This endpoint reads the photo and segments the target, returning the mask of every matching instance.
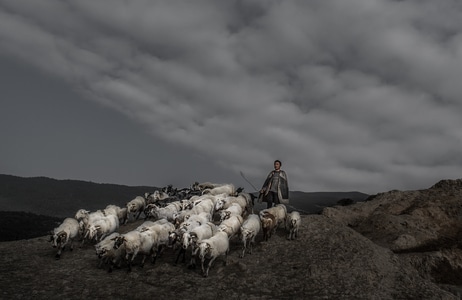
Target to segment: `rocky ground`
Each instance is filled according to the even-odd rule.
[[[203,278],[199,269],[191,270],[184,264],[174,265],[176,255],[170,248],[153,264],[148,263],[142,268],[137,264],[129,274],[125,265],[111,273],[97,267],[98,262],[92,244],[64,252],[60,260],[54,258],[55,251],[48,242],[48,237],[0,243],[0,299],[76,299],[89,298],[142,299],[155,297],[161,299],[179,298],[184,299],[413,299],[460,299],[462,288],[462,246],[459,238],[462,216],[462,182],[457,181],[443,187],[436,186],[417,193],[394,191],[378,195],[369,201],[348,206],[325,209],[321,215],[303,215],[299,238],[293,241],[287,240],[285,230],[281,227],[269,241],[264,242],[260,233],[253,253],[239,259],[241,246],[237,240],[232,241],[228,264],[224,264],[224,258],[218,259],[212,267],[208,278]],[[140,220],[121,227],[120,233],[139,226]]]

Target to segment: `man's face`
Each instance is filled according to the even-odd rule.
[[[275,162],[274,164],[274,168],[275,170],[279,170],[281,166],[281,165],[279,162]]]

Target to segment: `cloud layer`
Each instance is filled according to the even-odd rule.
[[[87,98],[119,112],[148,129],[157,140],[198,153],[238,177],[239,171],[258,184],[271,168],[273,159],[282,159],[284,169],[288,172],[291,189],[309,191],[356,190],[373,193],[394,189],[425,188],[441,179],[458,177],[461,172],[462,110],[462,84],[462,5],[455,1],[398,1],[370,0],[298,1],[138,1],[50,1],[38,3],[2,0],[0,6],[0,54],[21,60],[65,80]]]

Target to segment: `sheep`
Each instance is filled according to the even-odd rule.
[[[270,213],[265,213],[264,215],[260,215],[261,221],[261,225],[263,233],[263,239],[264,241],[268,241],[271,237],[277,226],[276,218]]]
[[[183,257],[182,261],[184,264],[185,260],[185,251],[182,246],[182,240],[183,236],[186,231],[182,229],[176,229],[174,230],[169,232],[169,236],[168,247],[169,247],[173,248],[174,252],[179,246],[179,251],[175,261],[174,263],[175,265],[177,264],[180,257],[181,256]]]
[[[144,263],[147,256],[152,256],[154,247],[155,241],[151,234],[153,232],[149,230],[141,231],[130,231],[115,238],[114,239],[114,249],[118,249],[123,246],[125,249],[125,259],[128,264],[128,272],[132,271],[132,265],[134,260],[138,253],[143,254],[143,257],[141,262],[141,266],[144,266]]]
[[[90,215],[95,216],[105,216],[105,214],[102,210],[98,210],[94,212],[91,212],[87,210],[83,209],[79,209],[76,213],[74,218],[78,221],[85,219],[88,219]]]
[[[122,208],[116,205],[109,204],[111,205],[107,205],[103,212],[106,216],[111,214],[117,216],[120,224],[126,224],[128,217],[127,213],[128,211],[127,207]]]
[[[128,216],[131,213],[133,213],[135,217],[136,221],[138,219],[141,214],[144,210],[146,205],[145,199],[143,197],[139,196],[137,196],[126,204]]]
[[[241,192],[242,193],[238,193],[238,197],[242,197],[246,200],[247,204],[246,206],[246,210],[249,214],[253,214],[254,212],[254,200],[258,197],[253,194],[249,193]]]
[[[240,204],[238,205],[241,206],[242,210],[247,210],[248,205],[248,201],[247,200],[243,195],[238,195],[240,196],[229,196],[223,199],[218,200],[215,205],[215,210],[221,210],[225,209],[229,207],[234,203]]]
[[[103,211],[99,210],[95,211],[96,212],[91,212],[87,210],[83,209],[79,209],[76,214],[75,217],[76,220],[80,222],[81,220],[85,225],[94,220],[101,218],[105,216],[105,214]]]
[[[214,211],[214,204],[212,200],[210,199],[202,199],[202,200],[190,209],[191,214],[199,214],[203,212],[210,213],[208,214],[213,215]]]
[[[101,240],[108,235],[114,233],[119,227],[119,218],[115,215],[108,215],[89,224],[84,238],[87,238],[92,241],[94,237],[97,242]]]
[[[195,256],[197,248],[200,242],[205,239],[212,237],[217,231],[216,225],[210,222],[208,222],[196,227],[191,230],[184,233],[182,237],[182,247],[185,252],[189,246],[191,249],[191,261],[189,267],[194,268],[195,266]]]
[[[78,236],[79,232],[79,223],[76,219],[72,218],[66,218],[60,225],[51,232],[50,241],[52,244],[53,248],[58,248],[58,251],[55,256],[56,259],[60,259],[62,251],[63,251],[66,245],[70,242],[70,246],[71,252],[73,249],[73,240]]]
[[[283,204],[278,204],[275,206],[270,208],[264,209],[260,211],[260,217],[264,217],[264,214],[268,213],[272,214],[275,218],[277,223],[277,227],[275,227],[275,231],[281,224],[285,227],[286,227],[287,209],[285,205]]]
[[[219,212],[220,218],[220,222],[221,222],[226,219],[228,219],[233,215],[238,215],[242,216],[243,212],[243,210],[241,206],[237,203],[231,203],[233,204],[226,209]]]
[[[239,215],[234,215],[230,217],[230,218],[223,221],[218,225],[218,230],[226,232],[230,240],[232,238],[239,233],[240,227],[242,226],[243,222],[243,217]]]
[[[213,183],[209,182],[205,182],[201,183],[195,183],[195,185],[193,187],[202,191],[205,189],[213,189],[213,188],[221,186],[222,184]]]
[[[167,247],[169,243],[169,236],[171,232],[176,229],[172,223],[168,222],[164,219],[158,221],[156,221],[154,225],[149,226],[142,230],[142,232],[146,230],[150,230],[154,232],[152,234],[155,239],[155,242],[154,247],[158,250],[154,253],[153,258],[153,263],[155,263],[158,254],[162,253],[164,249],[164,247]]]
[[[204,277],[208,277],[210,267],[216,258],[222,255],[225,255],[225,265],[227,265],[227,256],[229,252],[229,241],[228,236],[226,232],[218,231],[210,238],[202,240],[198,246],[199,256],[201,263],[202,272]],[[204,268],[205,259],[209,259],[208,263],[206,268]]]
[[[225,193],[230,196],[231,196],[235,195],[236,191],[235,186],[232,184],[224,184],[211,188],[207,188],[202,191],[202,194],[207,194],[216,195]]]
[[[164,202],[171,198],[169,194],[163,191],[156,190],[152,195],[152,199],[157,203],[158,202]]]
[[[249,247],[249,254],[252,254],[252,249],[253,245],[255,242],[255,238],[260,231],[261,229],[261,221],[259,216],[255,214],[250,214],[243,223],[240,229],[241,237],[241,239],[243,243],[243,249],[241,254],[240,257],[243,258],[247,249],[247,244]]]
[[[179,212],[178,207],[175,205],[170,205],[163,207],[159,207],[153,204],[149,204],[147,207],[149,208],[149,211],[147,215],[151,216],[155,219],[166,219],[169,221],[173,222],[174,220],[174,215]]]
[[[211,215],[205,212],[201,212],[203,213],[190,215],[185,216],[185,220],[178,226],[179,229],[185,231],[189,231],[196,227],[211,221]]]
[[[198,209],[184,210],[175,214],[174,215],[174,219],[173,223],[178,227],[180,227],[184,225],[186,221],[187,221],[192,217],[194,218],[189,221],[195,220],[199,218],[197,221],[201,223],[204,223],[208,221],[211,221],[212,217],[213,216],[209,213],[205,211],[201,212],[201,208]]]
[[[83,235],[87,229],[90,223],[102,218],[106,216],[105,215],[103,211],[99,210],[92,212],[89,211],[84,209],[79,209],[76,214],[75,217],[76,220],[79,221],[79,225],[81,234]]]
[[[168,220],[164,219],[160,219],[156,221],[145,221],[140,225],[136,228],[135,229],[136,231],[140,231],[140,232],[147,228],[157,224],[163,224],[168,223]]]
[[[100,261],[97,267],[101,268],[103,263],[109,264],[108,272],[112,272],[114,265],[115,265],[119,268],[121,267],[122,259],[125,254],[125,248],[122,246],[117,249],[114,249],[114,244],[116,236],[117,238],[121,234],[114,232],[103,239],[95,245],[95,251]]]
[[[230,196],[226,193],[221,193],[219,194],[204,194],[195,199],[195,200],[210,199],[214,204],[215,205],[218,200],[224,199]]]
[[[298,236],[298,232],[301,222],[301,217],[299,212],[297,211],[293,211],[287,215],[286,227],[288,230],[288,234],[287,239],[290,240],[296,239]]]

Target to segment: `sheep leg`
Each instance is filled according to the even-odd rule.
[[[201,269],[203,274],[205,274],[204,261],[205,263],[205,257],[202,257],[201,260]]]
[[[175,265],[177,264],[179,259],[182,254],[183,258],[182,262],[184,263],[185,261],[185,255],[186,251],[181,247],[178,253],[177,257],[175,261]]]
[[[162,248],[162,245],[160,245],[156,248],[158,249],[154,252],[153,250],[152,259],[152,263],[155,264],[156,262],[156,260],[158,255],[160,256]]]
[[[204,277],[208,277],[209,270],[213,262],[216,258],[216,256],[215,256],[211,258],[207,265],[207,267],[204,274]]]
[[[249,245],[249,254],[252,254],[253,246],[253,245],[255,242],[255,238],[254,236],[252,240],[250,240]]]
[[[143,255],[140,266],[141,266],[142,269],[144,266],[147,255]],[[152,252],[151,254],[151,260],[152,258]]]
[[[135,218],[137,221],[140,216],[142,211],[140,211],[142,210],[138,211],[138,213]]]
[[[196,256],[197,252],[199,249],[200,248],[195,248],[194,250],[194,247],[191,254],[191,258],[190,263],[188,267],[188,268],[193,269],[195,269],[196,265]]]
[[[58,259],[56,260],[60,259],[61,254],[64,248],[64,246],[60,246],[59,248],[58,246],[58,251],[56,255],[55,254],[55,259]]]
[[[246,246],[247,242],[246,239],[243,239],[243,243],[242,254],[241,252],[240,258],[243,258],[245,255],[246,250]]]
[[[134,259],[136,256],[139,250],[137,248],[132,254],[131,258],[128,261],[128,271],[129,273],[132,269],[132,266]],[[127,258],[129,254],[127,252]]]

